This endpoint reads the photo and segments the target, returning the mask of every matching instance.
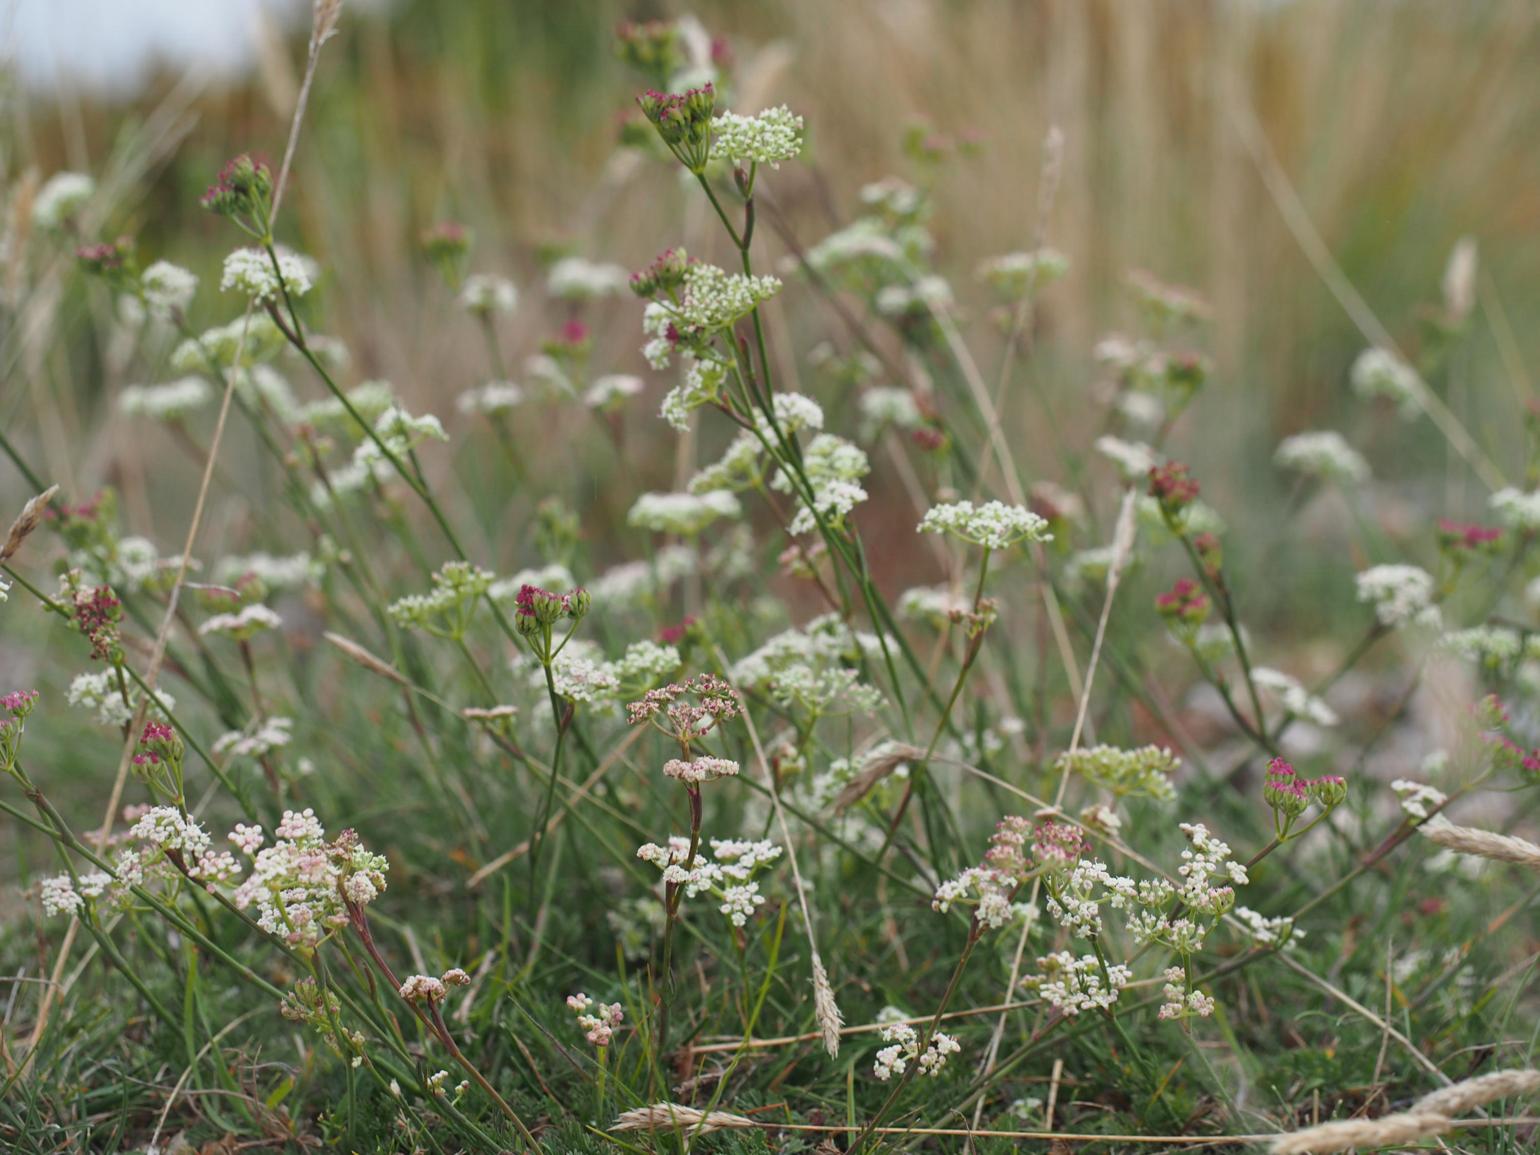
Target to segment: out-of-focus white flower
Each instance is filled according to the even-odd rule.
[[[514,312],[518,302],[518,292],[512,281],[499,275],[478,273],[466,277],[459,296],[460,305],[472,313],[485,316],[494,312],[509,313]]]
[[[129,385],[120,392],[118,402],[120,411],[126,415],[147,417],[167,422],[180,421],[196,410],[210,403],[214,396],[213,388],[204,377],[190,376],[159,385]]]
[[[1299,433],[1284,439],[1279,445],[1274,458],[1280,467],[1318,478],[1348,484],[1359,484],[1369,479],[1370,471],[1367,462],[1338,432],[1329,430]]]
[[[33,220],[42,228],[54,230],[76,215],[95,193],[96,187],[94,180],[88,175],[75,172],[60,172],[52,175],[39,190],[33,201]]]

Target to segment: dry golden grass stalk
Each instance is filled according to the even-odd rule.
[[[1453,1117],[1495,1100],[1540,1090],[1540,1069],[1509,1069],[1482,1075],[1439,1089],[1419,1099],[1409,1111],[1371,1119],[1360,1119],[1331,1122],[1280,1136],[1271,1144],[1272,1155],[1320,1155],[1352,1149],[1368,1150],[1414,1142],[1442,1134],[1455,1127]]]
[[[1273,1155],[1320,1155],[1351,1150],[1370,1150],[1418,1141],[1436,1136],[1452,1129],[1452,1120],[1443,1113],[1415,1111],[1384,1116],[1377,1119],[1359,1119],[1330,1122],[1283,1135],[1274,1140],[1270,1149]]]
[[[704,1135],[715,1130],[753,1128],[758,1125],[747,1117],[719,1111],[707,1113],[684,1105],[662,1103],[623,1112],[617,1119],[611,1129],[615,1131],[648,1131],[671,1130],[682,1127]]]
[[[1419,827],[1420,832],[1438,845],[1460,854],[1514,863],[1532,868],[1540,868],[1540,846],[1521,838],[1453,824],[1438,815]]]
[[[328,631],[323,633],[324,638],[356,663],[400,685],[409,685],[408,680],[385,661],[355,642],[338,634]]]
[[[58,491],[58,486],[54,485],[41,494],[30,499],[10,527],[4,545],[0,549],[0,563],[7,561],[17,553],[25,540],[40,524],[47,506]]]
[[[842,1014],[838,1007],[828,975],[820,956],[815,949],[812,958],[815,1016],[819,1026],[824,1047],[830,1057],[837,1057],[840,1046],[840,1033],[844,1022]]]
[[[1540,1069],[1506,1069],[1478,1076],[1432,1092],[1418,1100],[1413,1106],[1413,1111],[1441,1113],[1453,1117],[1498,1099],[1540,1091]]]
[[[863,763],[858,773],[840,792],[834,800],[834,809],[838,812],[843,812],[866,796],[873,788],[905,763],[923,759],[926,753],[918,747],[896,743],[884,745]]]

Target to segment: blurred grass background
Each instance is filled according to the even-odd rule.
[[[1251,0],[865,0],[682,4],[415,1],[353,9],[325,59],[298,153],[282,238],[324,263],[326,327],[352,347],[355,378],[387,377],[413,404],[447,414],[457,393],[485,376],[481,346],[423,263],[416,241],[424,226],[451,216],[475,228],[473,267],[512,273],[527,291],[538,284],[541,255],[556,246],[637,267],[665,245],[705,235],[672,173],[613,152],[619,124],[639,83],[613,53],[618,22],[694,12],[741,62],[745,105],[787,101],[808,120],[808,161],[775,173],[770,193],[805,244],[853,216],[859,185],[905,168],[902,131],[917,122],[945,135],[976,134],[983,148],[936,173],[938,260],[968,304],[975,261],[1032,243],[1044,134],[1056,124],[1066,136],[1063,176],[1047,238],[1073,262],[1038,314],[1034,356],[1008,409],[1016,455],[1030,477],[1061,476],[1061,452],[1082,453],[1099,427],[1093,342],[1132,319],[1122,277],[1136,267],[1196,288],[1213,302],[1213,384],[1176,433],[1175,453],[1193,459],[1216,506],[1236,520],[1284,496],[1269,456],[1279,436],[1337,424],[1368,449],[1380,477],[1377,511],[1396,525],[1396,487],[1444,468],[1448,452],[1427,427],[1372,433],[1377,417],[1345,394],[1347,367],[1365,343],[1282,218],[1243,133],[1254,117],[1332,255],[1398,340],[1417,346],[1416,307],[1437,300],[1441,269],[1457,237],[1475,236],[1482,252],[1478,325],[1440,388],[1512,478],[1521,472],[1516,401],[1526,399],[1540,340],[1530,279],[1540,253],[1539,5],[1521,0],[1258,3]],[[229,231],[198,208],[196,198],[230,154],[280,150],[296,94],[304,20],[287,32],[273,18],[256,25],[253,73],[211,82],[163,71],[129,100],[11,88],[6,173],[13,186],[67,167],[92,172],[111,189],[100,235],[135,234],[145,261],[164,255],[203,276],[194,324],[222,323],[232,308],[215,290]],[[76,498],[107,482],[124,485],[130,518],[171,549],[186,522],[191,477],[156,431],[106,422],[111,396],[127,381],[103,332],[103,302],[76,278],[64,251],[49,275],[20,288],[7,339],[0,422]],[[629,416],[631,446],[656,445],[656,473],[611,485],[622,465],[580,413],[544,412],[531,448],[533,474],[587,513],[591,536],[602,538],[638,486],[668,487],[677,467],[650,398]],[[642,371],[635,303],[609,304],[595,332],[594,371]],[[839,330],[806,296],[788,301],[778,356],[791,362]],[[518,360],[561,322],[529,291],[506,336]],[[1300,596],[1343,576],[1317,564],[1292,573]],[[986,373],[1000,355],[990,326],[971,328]],[[1482,496],[1452,482],[1441,508],[1474,511]],[[484,527],[518,565],[517,522]],[[1261,532],[1236,545],[1255,559],[1276,548]],[[7,508],[23,496],[10,467],[0,470]],[[1058,421],[1046,423],[1036,389],[1051,401]]]

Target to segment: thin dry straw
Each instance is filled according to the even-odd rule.
[[[968,1128],[881,1126],[873,1129],[875,1134],[926,1137],[993,1138],[1091,1144],[1157,1145],[1191,1147],[1229,1146],[1272,1142],[1276,1153],[1279,1137],[1265,1134],[1249,1134],[1202,1136],[1146,1134],[1105,1134],[1041,1130],[1003,1130]],[[669,1130],[704,1122],[703,1130],[763,1130],[818,1134],[850,1133],[859,1130],[859,1124],[802,1124],[757,1120],[724,1112],[707,1113],[684,1105],[661,1103],[624,1112],[611,1127],[612,1131]],[[1452,1121],[1443,1115],[1432,1115],[1449,1129],[1479,1129],[1503,1126],[1529,1126],[1540,1122],[1540,1118],[1521,1116],[1507,1118]],[[1316,1152],[1339,1151],[1343,1147],[1296,1148],[1302,1155]],[[1341,1126],[1337,1124],[1327,1124],[1310,1130],[1316,1132]],[[1406,1141],[1391,1139],[1390,1143]]]
[[[1271,1144],[1272,1155],[1321,1155],[1350,1150],[1369,1150],[1421,1141],[1441,1135],[1458,1125],[1452,1117],[1499,1099],[1540,1090],[1540,1071],[1529,1069],[1510,1069],[1479,1076],[1436,1090],[1418,1100],[1410,1110],[1377,1118],[1333,1121],[1279,1136]]]
[[[1540,868],[1540,846],[1518,837],[1452,824],[1436,814],[1432,819],[1420,825],[1419,831],[1436,844],[1459,854],[1513,863],[1532,868]]]

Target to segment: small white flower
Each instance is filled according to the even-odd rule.
[[[627,374],[610,374],[599,377],[584,393],[583,398],[584,402],[589,408],[598,409],[612,408],[629,398],[639,395],[645,387],[644,381],[638,376]]]
[[[263,249],[243,248],[234,251],[225,259],[221,281],[221,291],[240,293],[258,304],[276,300],[285,293],[291,298],[302,297],[311,290],[315,267],[309,259],[282,248],[276,249],[277,267],[275,271],[273,258]]]
[[[198,284],[198,277],[186,269],[161,259],[153,263],[141,275],[140,282],[146,305],[152,315],[164,320],[185,312],[192,300]]]
[[[581,257],[572,256],[559,259],[551,267],[547,275],[547,291],[554,297],[566,300],[585,300],[624,293],[629,287],[629,273],[624,267],[614,264],[593,262]]]
[[[1390,351],[1378,348],[1370,348],[1363,351],[1353,364],[1350,375],[1351,385],[1357,395],[1366,399],[1383,398],[1397,405],[1400,417],[1412,420],[1421,413],[1423,385],[1415,370]]]
[[[1491,508],[1505,527],[1528,532],[1540,528],[1540,490],[1524,492],[1512,487],[1497,490],[1488,501]]]
[[[1045,519],[1023,507],[992,501],[976,506],[970,500],[934,506],[924,516],[918,527],[919,532],[946,533],[968,542],[994,550],[1005,549],[1023,541],[1044,542],[1052,539]]]
[[[1117,465],[1125,481],[1143,480],[1159,462],[1159,456],[1154,449],[1144,443],[1126,441],[1107,434],[1097,438],[1093,447]]]
[[[511,313],[517,307],[518,294],[513,282],[505,277],[492,274],[473,274],[465,278],[459,298],[460,305],[474,314],[489,315],[494,312]]]
[[[160,385],[129,385],[120,392],[118,402],[120,411],[127,416],[142,416],[167,422],[181,421],[194,411],[210,403],[214,396],[213,388],[204,377],[190,376]]]
[[[489,415],[509,412],[524,400],[524,392],[520,386],[510,381],[493,381],[460,394],[456,403],[458,409],[462,414],[473,415],[478,414]]]
[[[1421,820],[1427,820],[1435,808],[1442,806],[1447,800],[1447,796],[1441,791],[1430,785],[1406,779],[1396,779],[1391,782],[1391,788],[1398,796],[1402,810],[1409,816]]]
[[[793,159],[801,152],[803,119],[783,105],[765,110],[754,116],[745,116],[726,111],[712,120],[711,159],[737,164],[746,162],[767,164],[776,169],[781,162]]]
[[[1440,612],[1433,604],[1435,585],[1433,577],[1421,568],[1409,565],[1386,564],[1372,567],[1359,573],[1356,578],[1357,600],[1373,605],[1379,622],[1386,627],[1397,627],[1411,623],[1437,626]]]
[[[51,916],[63,914],[73,916],[84,908],[84,899],[75,889],[69,874],[59,874],[42,880],[39,885],[40,896],[44,914]]]
[[[1359,484],[1369,479],[1370,471],[1367,462],[1338,432],[1328,430],[1295,434],[1282,440],[1275,454],[1275,460],[1281,468],[1293,470],[1305,475],[1346,484]]]
[[[282,621],[279,615],[268,607],[259,603],[247,606],[235,613],[226,613],[213,616],[200,625],[199,633],[205,636],[216,634],[224,635],[237,640],[248,640],[257,634],[280,626]]]
[[[34,198],[32,213],[34,221],[44,229],[56,229],[75,215],[96,192],[95,181],[88,175],[75,172],[60,172],[52,175],[39,190]]]
[[[647,493],[640,496],[633,505],[627,516],[627,523],[633,527],[682,536],[695,536],[720,517],[735,518],[741,514],[741,505],[731,493],[717,491],[699,495],[686,493]]]

